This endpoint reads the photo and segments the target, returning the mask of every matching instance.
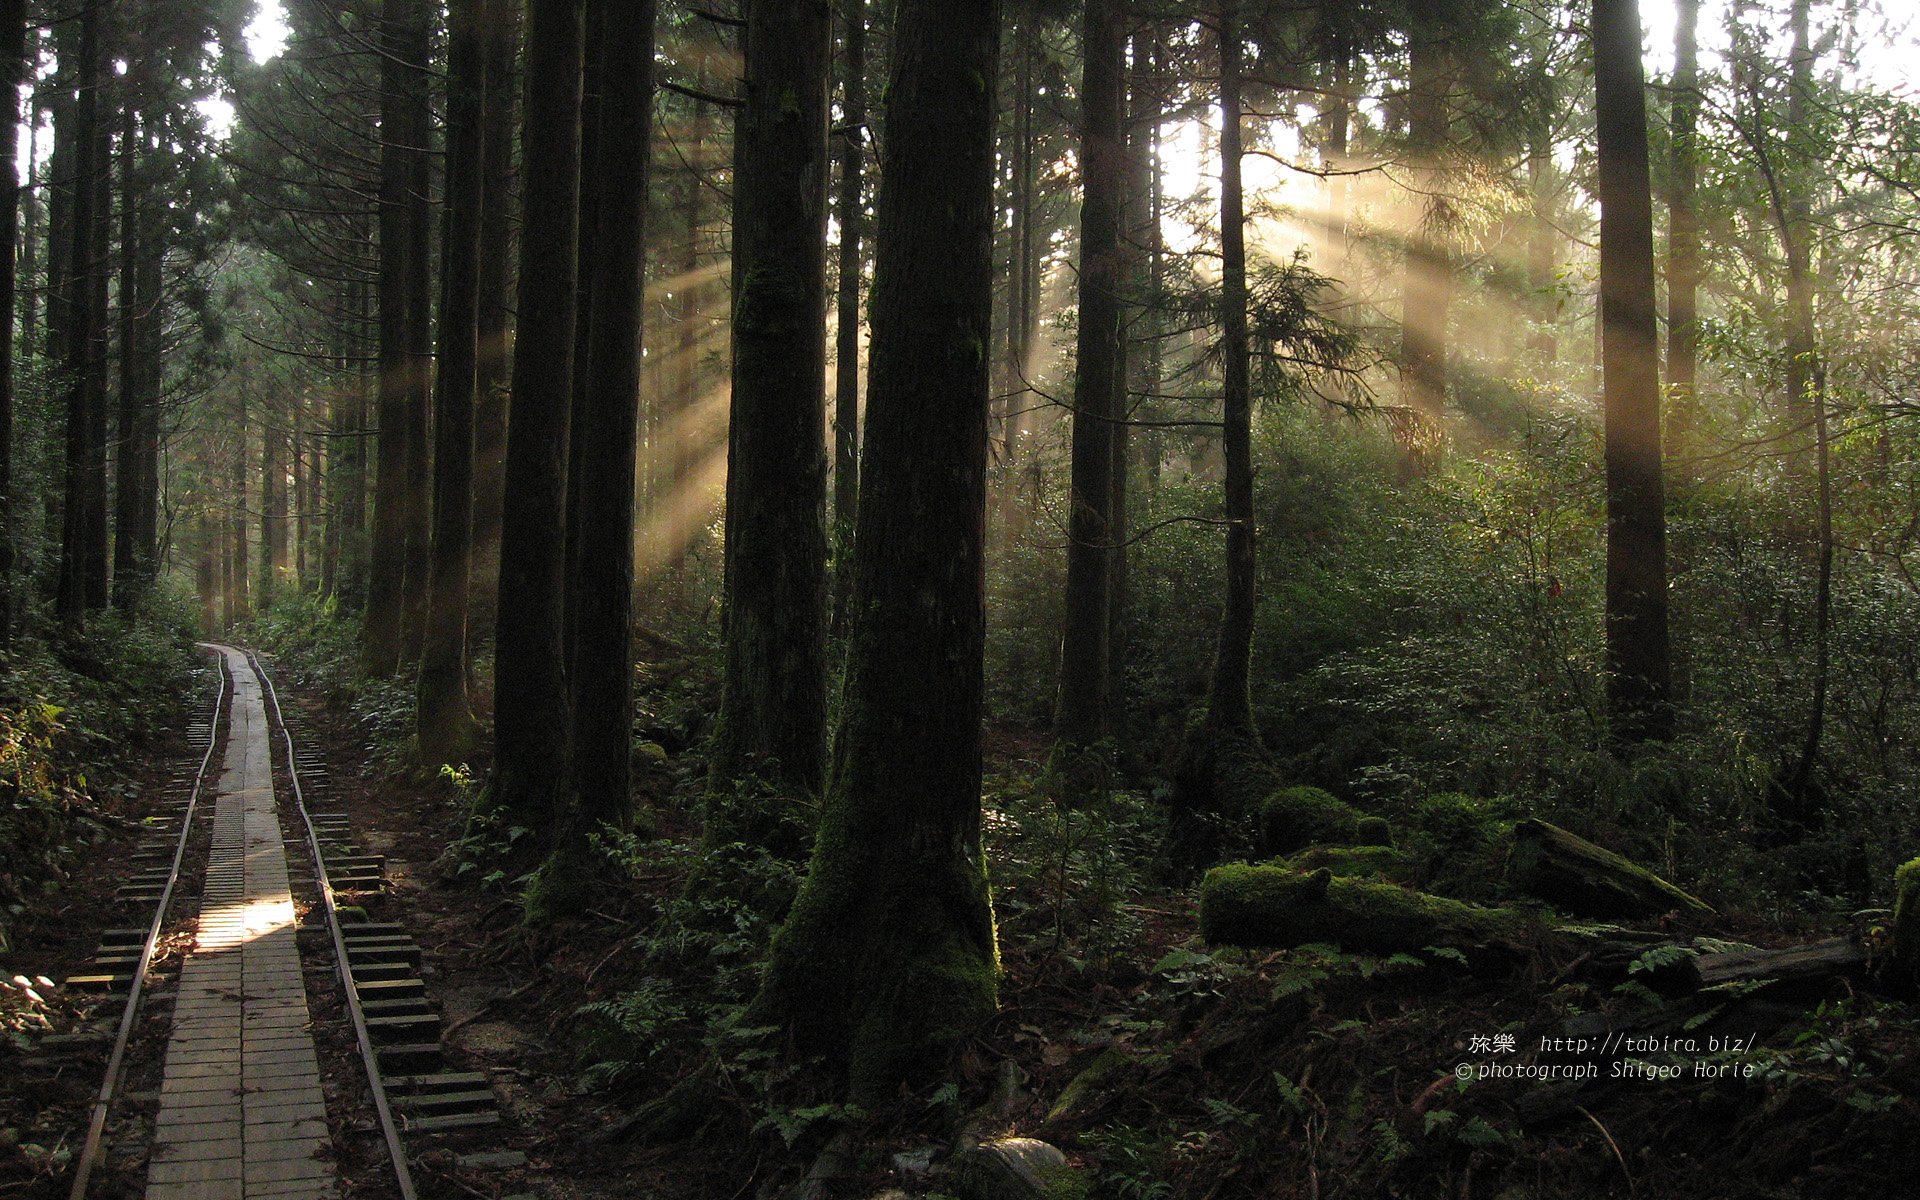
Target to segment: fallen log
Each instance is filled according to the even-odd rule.
[[[1703,987],[1734,983],[1764,983],[1769,996],[1823,994],[1834,981],[1842,978],[1857,979],[1864,975],[1868,958],[1865,948],[1847,938],[1835,938],[1819,942],[1774,949],[1745,950],[1701,955],[1695,962]]]
[[[1697,916],[1713,913],[1711,907],[1659,876],[1610,851],[1547,822],[1531,819],[1517,822],[1507,878],[1514,888],[1574,915],[1598,918],[1645,917],[1676,911]]]
[[[1485,907],[1423,893],[1388,883],[1335,877],[1325,868],[1301,874],[1284,866],[1256,866],[1238,862],[1212,869],[1202,882],[1199,898],[1200,931],[1211,944],[1261,948],[1288,948],[1310,943],[1339,943],[1345,950],[1389,954],[1440,946],[1510,957],[1542,927],[1533,915],[1512,909]]]

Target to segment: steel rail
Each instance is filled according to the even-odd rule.
[[[225,655],[220,654],[217,667],[219,683],[206,746],[184,812],[166,884],[150,922],[100,1090],[91,1113],[88,1130],[69,1194],[70,1200],[83,1200],[100,1147],[114,1094],[118,1089],[126,1052],[144,990],[145,975],[150,966],[180,872],[195,813],[219,736],[230,690]],[[223,649],[213,643],[198,643],[201,647],[216,651]]]
[[[402,1200],[418,1200],[403,1143],[385,1095],[383,1078],[351,972],[344,936],[315,827],[303,799],[292,736],[286,725],[272,680],[251,648],[245,654],[255,674],[264,687],[272,707],[272,721],[278,727],[285,747],[288,775],[315,868],[317,889],[325,912],[335,953],[336,967],[391,1160]]]

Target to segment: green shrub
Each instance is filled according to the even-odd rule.
[[[1287,854],[1313,844],[1352,844],[1357,834],[1360,815],[1350,806],[1322,789],[1308,786],[1293,786],[1276,791],[1261,802],[1258,812],[1258,838],[1262,852],[1270,855]]]

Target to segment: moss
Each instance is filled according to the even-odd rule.
[[[1210,870],[1201,885],[1199,903],[1201,934],[1211,944],[1282,948],[1317,942],[1338,943],[1347,950],[1380,953],[1415,951],[1431,945],[1477,947],[1522,939],[1536,927],[1533,917],[1515,910],[1474,905],[1379,882],[1336,877],[1325,868],[1303,874],[1286,867],[1236,863]]]
[[[1302,850],[1276,864],[1303,873],[1326,868],[1335,877],[1384,881],[1404,885],[1409,884],[1414,874],[1413,864],[1406,853],[1390,846],[1377,845],[1329,846],[1321,845]]]
[[[1048,1112],[1046,1120],[1050,1123],[1075,1116],[1110,1088],[1114,1081],[1132,1063],[1132,1056],[1119,1046],[1110,1046],[1101,1052],[1068,1083]]]
[[[1355,841],[1360,813],[1324,790],[1314,787],[1297,786],[1281,789],[1264,798],[1258,810],[1259,847],[1267,854],[1287,854],[1313,844],[1351,844]]]
[[[1355,846],[1369,846],[1390,847],[1395,845],[1391,826],[1385,818],[1376,816],[1361,816],[1357,822],[1354,839]]]
[[[824,813],[811,868],[772,946],[762,988],[749,1013],[748,1024],[782,1026],[801,1056],[819,1056],[846,1079],[849,1100],[878,1110],[896,1098],[902,1082],[918,1082],[935,1070],[954,1045],[989,1020],[997,1007],[999,960],[983,847],[976,840],[967,854],[954,854],[934,839],[935,849],[906,861],[879,851],[851,807],[830,804]]]
[[[1920,858],[1914,858],[1897,868],[1895,874],[1895,896],[1891,940],[1892,967],[1900,986],[1910,993],[1920,982]]]

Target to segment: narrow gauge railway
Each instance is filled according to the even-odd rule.
[[[212,710],[188,730],[198,757],[173,773],[170,789],[131,860],[132,873],[114,896],[129,916],[104,933],[91,963],[62,982],[65,992],[100,995],[84,1038],[112,1031],[111,1047],[72,1174],[69,1200],[99,1193],[109,1150],[127,1182],[151,1200],[318,1200],[343,1193],[339,1137],[377,1141],[387,1179],[376,1190],[415,1200],[414,1158],[449,1135],[496,1126],[502,1118],[485,1074],[450,1070],[441,1045],[442,1021],[424,978],[421,950],[399,922],[367,920],[366,903],[385,888],[385,859],[358,846],[330,785],[323,756],[299,745],[267,667],[251,651],[208,643],[217,676]],[[351,1056],[365,1080],[353,1089],[323,1088],[323,1034],[348,1043],[310,1003],[351,1025]],[[135,1097],[125,1087],[130,1059],[141,1055],[159,1064],[157,1092]],[[197,897],[191,938],[176,962],[164,952],[163,933]],[[340,1099],[346,1093],[367,1098],[363,1106]],[[315,996],[317,982],[335,991]]]

